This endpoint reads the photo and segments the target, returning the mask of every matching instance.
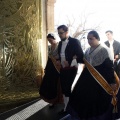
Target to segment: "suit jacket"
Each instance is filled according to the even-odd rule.
[[[79,40],[69,37],[68,39],[68,43],[65,49],[65,57],[69,64],[70,66],[74,56],[76,55],[77,57],[77,62],[79,63],[83,63],[83,53],[80,42],[79,41]],[[66,95],[66,96],[70,96],[71,94],[71,87],[74,80],[75,76],[77,72],[77,68],[75,67],[71,67],[69,68],[70,67],[62,69],[60,71],[60,79],[62,91],[62,93]],[[60,41],[58,47],[58,52],[59,58],[61,61],[61,56],[60,56],[62,44],[62,41]]]
[[[119,42],[115,40],[114,39],[113,46],[114,52],[114,56],[117,55],[119,55],[120,53],[120,42]],[[109,41],[106,41],[105,43],[109,48],[110,46]]]
[[[68,43],[65,50],[65,57],[67,62],[68,60],[69,65],[70,65],[73,59],[73,55],[74,57],[76,54],[77,58],[77,62],[79,63],[83,63],[83,51],[81,47],[81,45],[79,41],[80,40],[78,40],[74,38],[69,37],[68,39]],[[58,52],[59,58],[61,61],[61,56],[60,56],[62,44],[62,41],[60,41],[58,47]]]

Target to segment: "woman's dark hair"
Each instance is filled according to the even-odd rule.
[[[91,34],[98,40],[100,41],[100,39],[99,35],[96,31],[92,30],[94,31],[90,31],[88,34],[88,35]]]
[[[68,27],[65,25],[60,25],[57,29],[57,30],[62,29],[66,32],[68,31]]]
[[[54,34],[53,33],[49,33],[47,36],[47,38],[51,38],[55,40],[56,39]]]

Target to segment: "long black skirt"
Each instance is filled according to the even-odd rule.
[[[59,74],[54,65],[51,59],[49,57],[48,59],[45,70],[45,74],[42,81],[39,91],[39,93],[41,97],[42,98],[46,101],[50,103],[54,103],[52,104],[56,103],[56,99],[58,102],[58,103],[62,101],[62,96],[61,87],[60,83]],[[60,100],[57,100],[58,99]]]
[[[112,96],[108,95],[103,89],[94,79],[87,69],[88,68],[85,68],[81,75],[81,76],[78,81],[70,97],[69,101],[68,105],[69,104],[74,111],[78,114],[81,119],[87,119],[97,116],[95,117],[100,116],[107,112],[111,103]]]

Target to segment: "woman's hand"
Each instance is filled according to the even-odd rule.
[[[59,66],[61,66],[61,63],[59,59],[57,62],[56,60],[56,65]]]
[[[110,84],[110,85],[114,91],[117,89],[117,85],[115,84]]]
[[[68,61],[64,61],[64,65],[65,67],[69,67],[69,65]]]

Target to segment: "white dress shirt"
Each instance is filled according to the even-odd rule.
[[[114,40],[110,41],[109,41],[111,53],[113,58],[114,58],[114,51],[113,44]]]
[[[62,41],[61,54],[60,52],[61,60],[61,64],[63,68],[65,67],[64,62],[65,60],[66,62],[65,55],[65,50],[68,43],[68,39],[64,40],[66,41]]]

